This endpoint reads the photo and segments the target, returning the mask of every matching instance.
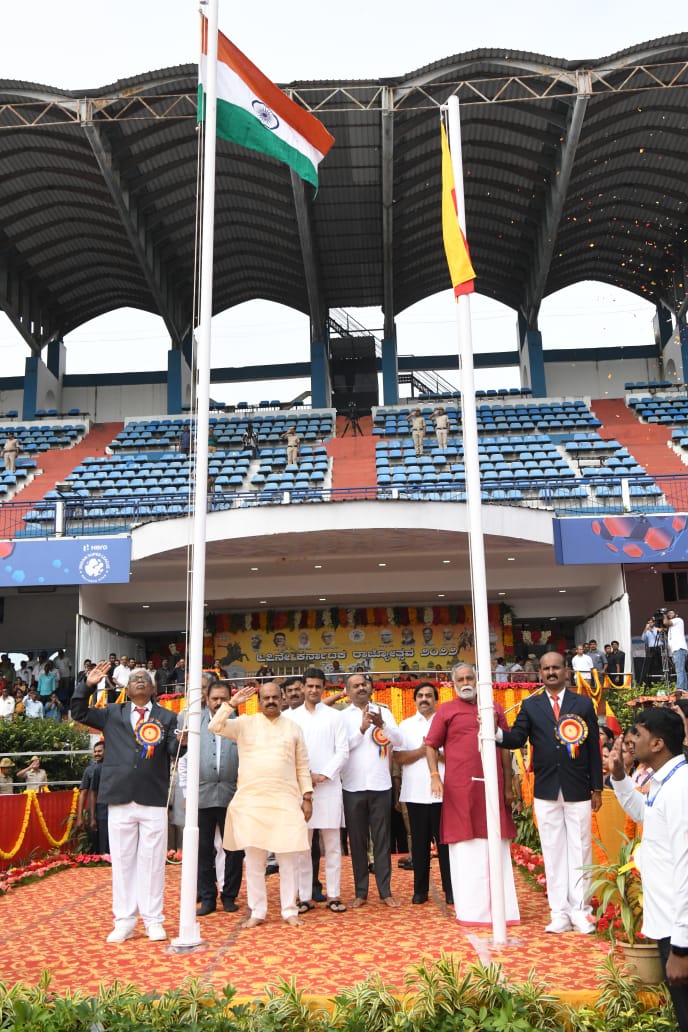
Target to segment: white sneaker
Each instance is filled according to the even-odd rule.
[[[124,926],[120,926],[114,928],[107,937],[106,942],[110,944],[120,944],[134,937],[134,929]]]
[[[565,933],[573,929],[570,920],[566,917],[559,917],[554,919],[546,926],[545,930],[547,933],[560,934]]]
[[[589,934],[593,932],[596,926],[595,921],[591,913],[587,912],[574,912],[569,916],[574,929],[582,934]]]
[[[164,926],[160,923],[152,923],[147,928],[148,937],[150,941],[164,941],[168,938]]]

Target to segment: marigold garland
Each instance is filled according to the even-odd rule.
[[[10,851],[5,851],[0,846],[0,859],[9,860],[16,856],[22,846],[28,827],[32,807],[35,808],[39,824],[46,839],[51,847],[59,847],[65,844],[70,837],[74,823],[77,807],[79,792],[79,788],[73,788],[72,793],[72,801],[67,821],[67,829],[63,837],[57,839],[52,836],[48,828],[39,804],[36,791],[27,791],[25,809],[21,828],[18,837]]]
[[[69,838],[71,834],[75,819],[79,794],[79,789],[75,787],[72,791],[72,801],[69,814],[67,820],[67,828],[65,833],[60,839],[55,839],[50,832],[45,821],[36,797],[36,793],[28,793],[32,796],[40,827],[43,833],[51,846],[55,847],[59,847],[65,844]]]
[[[19,851],[25,837],[29,821],[32,804],[32,799],[31,794],[27,794],[26,798],[25,811],[22,825],[17,839],[13,847],[7,852],[0,847],[0,859],[5,860],[12,859]]]

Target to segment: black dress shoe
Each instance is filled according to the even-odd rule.
[[[321,890],[317,890],[312,892],[312,897],[311,897],[314,902],[322,903],[327,901],[327,897]]]
[[[276,864],[268,864],[265,872],[267,876],[278,873],[280,867]]]
[[[230,913],[237,912],[239,909],[238,905],[235,903],[234,899],[228,899],[222,901],[224,911]]]
[[[424,904],[428,901],[428,896],[420,894],[414,894],[412,898],[412,903],[417,905]]]
[[[206,902],[202,902],[196,912],[196,916],[200,917],[205,916],[211,913],[216,911],[216,902],[204,901]]]
[[[398,861],[398,867],[405,870],[413,870],[413,862],[412,857],[409,856]]]

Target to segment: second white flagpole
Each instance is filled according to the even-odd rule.
[[[203,667],[203,636],[205,593],[206,535],[211,337],[213,282],[217,91],[218,0],[207,0],[207,38],[203,181],[202,194],[200,309],[197,339],[195,396],[196,424],[194,503],[192,530],[192,564],[188,664],[188,770],[178,937],[172,942],[175,949],[190,949],[202,943],[196,911],[199,832],[198,824],[201,700],[201,679]]]
[[[470,295],[460,295],[457,300],[457,322],[461,370],[462,430],[463,434],[473,611],[478,680],[478,704],[480,716],[480,738],[486,802],[489,868],[493,937],[495,944],[507,943],[506,927],[496,743],[495,737],[486,577],[474,379]],[[467,237],[465,215],[459,101],[455,95],[448,100],[449,143],[453,169],[459,224]]]

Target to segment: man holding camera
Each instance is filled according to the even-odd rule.
[[[668,628],[667,641],[669,652],[675,667],[676,677],[676,692],[685,692],[688,684],[688,679],[686,675],[686,659],[688,655],[688,647],[685,636],[684,622],[682,618],[678,617],[674,609],[668,609],[664,616],[663,625]]]
[[[663,611],[649,618],[643,630],[642,637],[645,647],[645,656],[639,681],[645,685],[650,682],[652,678],[662,673],[661,650],[661,642],[665,633],[662,623],[665,615]]]

